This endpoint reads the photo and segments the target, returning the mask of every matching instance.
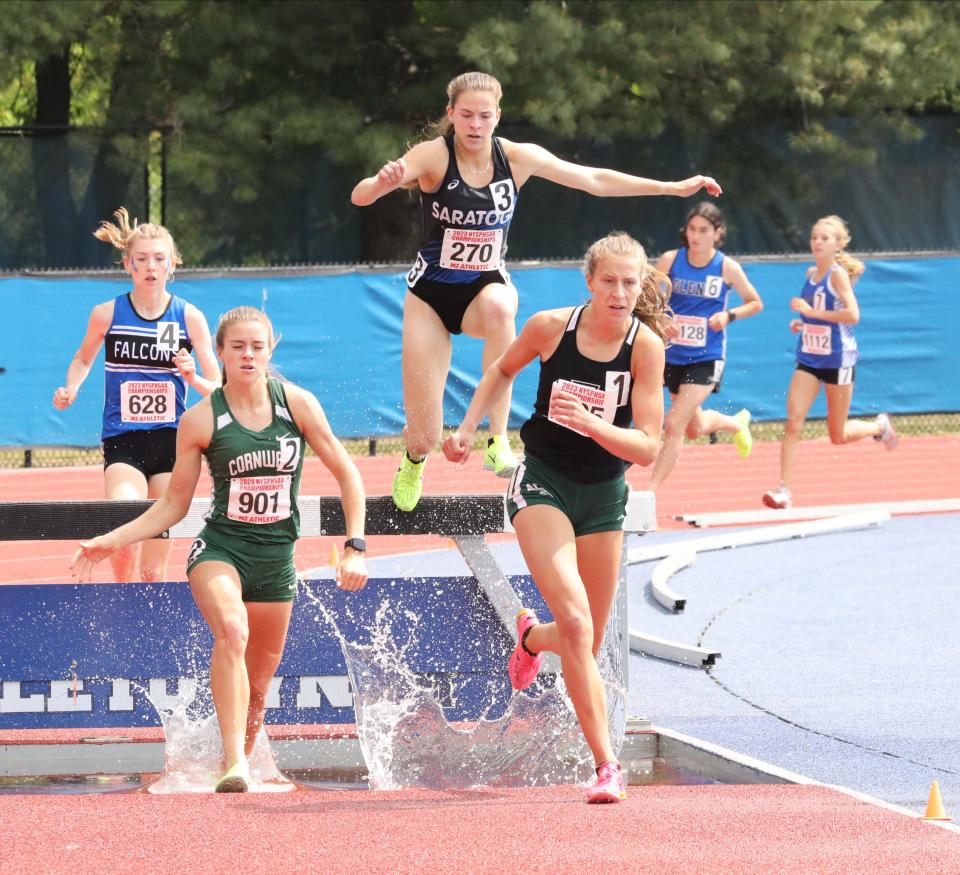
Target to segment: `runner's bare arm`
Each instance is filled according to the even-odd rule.
[[[512,143],[504,141],[507,155],[517,186],[521,186],[532,176],[537,176],[567,187],[603,197],[614,197],[668,195],[686,197],[704,189],[711,195],[718,196],[723,192],[713,177],[698,175],[678,182],[667,182],[648,179],[604,168],[596,168],[580,165],[560,159],[544,148],[532,143]]]
[[[433,190],[441,181],[447,167],[447,149],[442,137],[416,144],[402,157],[385,163],[378,173],[362,180],[355,187],[351,196],[352,203],[357,206],[367,206],[399,187],[417,182],[422,190]]]
[[[185,412],[181,418],[177,433],[176,459],[167,490],[145,513],[130,522],[103,535],[81,543],[73,558],[72,567],[75,575],[79,580],[89,579],[95,565],[122,547],[152,538],[168,529],[186,516],[200,476],[203,448],[209,444],[213,429],[211,402],[204,400]]]
[[[65,385],[56,389],[53,398],[53,405],[58,409],[65,409],[75,401],[80,387],[88,375],[91,367],[99,352],[113,317],[113,300],[96,305],[91,311],[86,332],[79,348],[75,354],[68,367]]]

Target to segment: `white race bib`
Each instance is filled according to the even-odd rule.
[[[610,423],[613,423],[617,408],[627,401],[629,393],[629,374],[621,372],[607,372],[607,390],[562,379],[555,380],[551,389],[551,398],[561,391],[575,396],[583,403],[587,411]],[[586,433],[554,419],[548,413],[547,419],[586,437]]]
[[[176,400],[174,383],[168,381],[126,381],[121,383],[120,400],[121,421],[125,423],[137,423],[176,422]]]
[[[690,347],[705,347],[707,336],[707,319],[703,317],[684,315],[673,315],[673,323],[680,333],[671,341],[675,344]]]
[[[832,351],[832,336],[831,327],[827,325],[816,325],[804,323],[802,330],[802,352],[813,355],[829,356]]]
[[[445,228],[439,263],[441,267],[448,269],[481,272],[493,270],[500,267],[503,229],[467,229]]]
[[[253,524],[270,524],[289,518],[291,513],[291,504],[290,495],[292,483],[292,477],[288,475],[277,475],[258,477],[236,477],[231,479],[227,515],[230,519]]]

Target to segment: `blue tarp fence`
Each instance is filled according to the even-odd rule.
[[[405,274],[356,271],[335,274],[180,277],[171,290],[201,309],[213,330],[220,314],[239,305],[265,306],[281,339],[273,361],[284,376],[316,393],[339,437],[396,435],[404,425],[401,384],[401,329]],[[856,287],[862,317],[856,331],[861,352],[851,413],[868,416],[884,410],[897,414],[959,411],[960,401],[950,351],[960,336],[960,256],[868,258],[868,270]],[[0,446],[60,445],[93,446],[99,442],[103,391],[102,353],[71,409],[57,412],[50,403],[82,338],[92,306],[130,289],[124,278],[16,277],[0,279],[0,298],[8,322],[0,359]],[[806,262],[743,261],[746,272],[764,299],[765,309],[758,317],[736,322],[729,330],[728,361],[721,392],[708,403],[730,413],[747,406],[758,421],[784,418],[786,392],[794,364],[796,336],[789,332],[789,301],[802,287]],[[511,270],[520,298],[518,327],[537,310],[578,304],[588,297],[582,273],[574,266],[517,266]],[[481,342],[462,336],[456,338],[444,402],[446,424],[458,424],[481,375]],[[538,370],[534,362],[516,380],[510,426],[519,426],[532,410]],[[826,415],[822,394],[810,414],[815,417]]]

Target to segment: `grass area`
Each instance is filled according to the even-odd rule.
[[[100,447],[39,446],[35,447],[0,447],[0,468],[47,467],[103,465]],[[939,435],[960,433],[960,412],[893,416],[895,426],[902,435]],[[344,438],[342,442],[350,454],[359,456],[372,455],[397,455],[404,449],[400,435],[371,438]],[[782,436],[783,422],[752,423],[751,430],[756,441],[778,441]],[[813,439],[827,436],[827,429],[825,420],[809,420],[805,425],[803,439]],[[511,431],[509,436],[516,451],[522,449],[518,431]],[[475,447],[479,449],[486,446],[487,432],[478,432]],[[732,435],[720,434],[717,442],[726,443],[732,440]],[[704,443],[709,439],[704,436],[699,442]],[[308,456],[313,454],[308,448]]]

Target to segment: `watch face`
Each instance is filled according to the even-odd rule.
[[[346,540],[345,547],[350,547],[359,552],[364,552],[366,549],[366,544],[364,539],[360,538],[351,538]]]

